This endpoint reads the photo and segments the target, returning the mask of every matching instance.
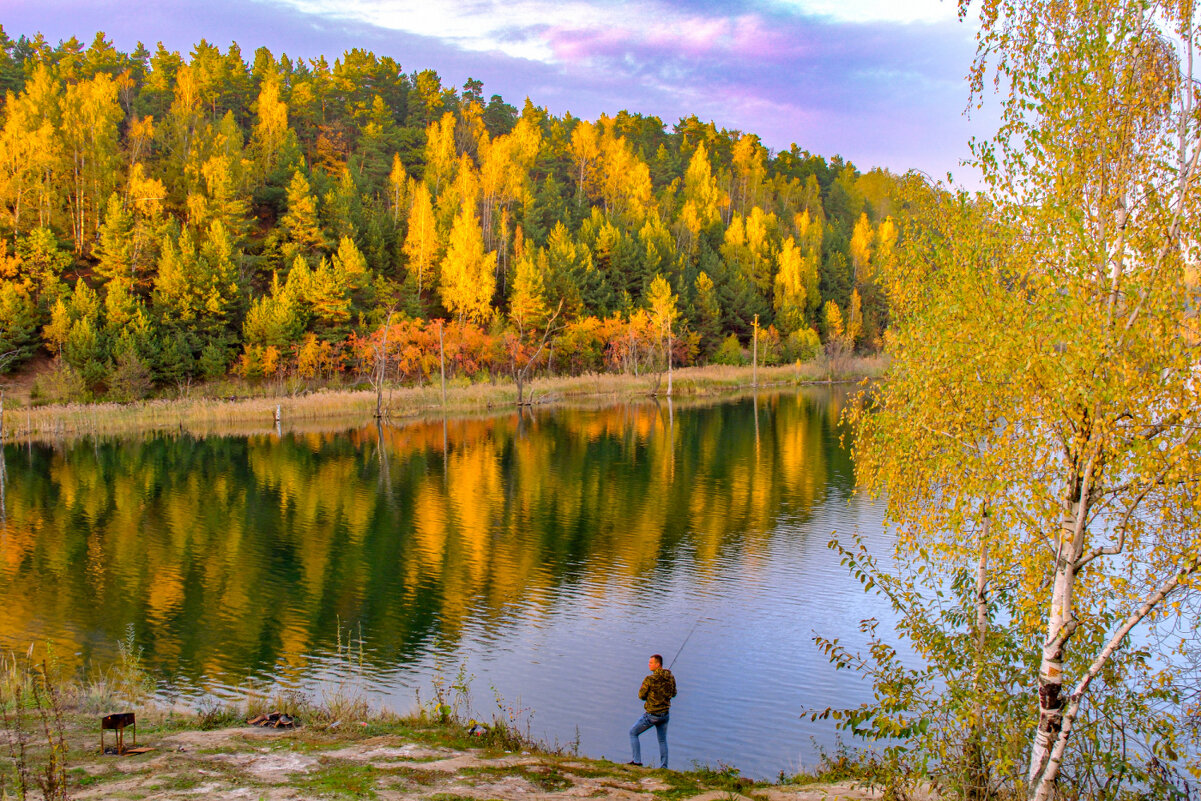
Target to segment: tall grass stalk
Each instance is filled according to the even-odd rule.
[[[65,732],[63,698],[46,663],[36,664],[32,661],[32,648],[24,658],[11,654],[0,657],[0,717],[7,756],[0,764],[0,798],[26,799],[36,787],[47,801],[64,801],[69,798],[67,780],[67,761],[68,751]]]

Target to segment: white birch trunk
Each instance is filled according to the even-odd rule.
[[[1027,780],[1030,799],[1048,799],[1041,789],[1048,786],[1048,778],[1052,788],[1058,773],[1058,764],[1052,762],[1052,750],[1061,739],[1065,740],[1070,729],[1064,730],[1062,683],[1064,649],[1075,628],[1073,604],[1077,561],[1083,546],[1084,534],[1084,505],[1078,498],[1070,506],[1060,536],[1047,629],[1038,679],[1039,716],[1030,758]],[[1081,494],[1087,493],[1087,478],[1083,483],[1085,487]]]

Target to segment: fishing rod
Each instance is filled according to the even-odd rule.
[[[673,667],[675,662],[692,636],[703,617],[698,617],[696,621],[678,650],[668,667],[668,671]]]

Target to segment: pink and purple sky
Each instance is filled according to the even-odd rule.
[[[971,182],[968,169],[960,166],[970,136],[987,136],[993,124],[986,112],[964,117],[968,96],[964,79],[974,51],[973,23],[958,21],[954,0],[460,0],[163,0],[0,0],[0,22],[10,37],[43,33],[52,43],[75,35],[87,44],[101,30],[121,49],[158,42],[186,53],[201,37],[223,48],[235,40],[248,60],[259,45],[294,58],[326,55],[331,61],[348,48],[360,47],[395,58],[406,71],[434,68],[448,85],[461,86],[469,76],[483,81],[485,98],[496,92],[520,108],[527,94],[537,105],[591,119],[623,109],[661,117],[668,126],[689,113],[723,127],[756,133],[773,149],[787,149],[791,143],[827,157],[840,154],[864,170],[880,165],[899,173],[914,167],[941,178],[949,171]]]

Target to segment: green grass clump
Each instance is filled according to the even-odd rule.
[[[459,771],[461,775],[485,778],[497,778],[509,776],[522,778],[541,791],[552,792],[564,789],[573,785],[571,778],[552,765],[503,765],[466,768]]]
[[[370,765],[346,760],[324,759],[320,768],[300,777],[295,777],[289,784],[300,790],[327,797],[376,798],[376,784],[382,772]]]
[[[832,752],[823,749],[819,751],[819,761],[816,767],[810,770],[805,770],[788,777],[781,771],[778,783],[803,786],[815,784],[829,784],[850,782],[876,786],[887,773],[886,767],[877,754],[867,749],[851,748],[841,741]]]
[[[202,778],[197,776],[177,774],[170,774],[166,775],[159,775],[155,784],[147,787],[147,789],[155,791],[182,791],[194,789],[202,783]]]
[[[527,768],[525,774],[528,780],[537,787],[546,792],[552,792],[570,787],[573,783],[570,777],[566,776],[555,767],[546,767],[545,769]]]
[[[756,782],[741,775],[737,768],[720,763],[715,767],[704,765],[698,765],[691,771],[680,772],[668,770],[655,770],[654,775],[669,785],[670,789],[656,793],[656,797],[670,801],[686,798],[708,791],[717,790],[732,794],[744,794],[756,786]]]

